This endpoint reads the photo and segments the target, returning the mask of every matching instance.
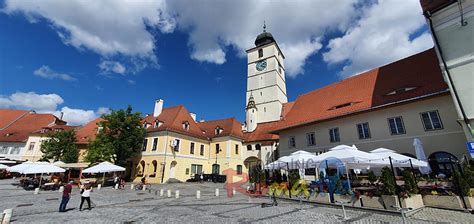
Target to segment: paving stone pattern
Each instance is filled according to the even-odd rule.
[[[269,198],[250,198],[246,195],[238,193],[233,197],[227,197],[223,184],[203,183],[193,183],[154,185],[150,191],[140,191],[130,190],[130,185],[124,190],[115,190],[111,188],[94,189],[91,195],[91,199],[94,205],[92,210],[79,211],[80,196],[77,188],[73,188],[73,196],[68,205],[69,212],[58,213],[61,193],[54,191],[43,191],[36,195],[31,191],[26,191],[13,185],[16,180],[0,180],[0,212],[8,208],[13,208],[13,223],[154,223],[304,223],[402,223],[401,215],[361,210],[347,209],[348,220],[343,220],[342,208],[336,207],[280,200],[278,206],[261,208],[261,203],[270,203]],[[407,218],[409,223],[474,223],[474,216],[468,213],[430,208],[425,208]],[[167,199],[167,189],[172,189],[172,197]],[[175,190],[180,190],[180,199],[175,199]],[[201,198],[196,200],[196,190],[201,190]],[[216,187],[220,189],[220,197],[214,196]],[[159,196],[159,189],[164,189],[164,197]]]

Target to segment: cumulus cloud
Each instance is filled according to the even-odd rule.
[[[48,66],[44,65],[42,66],[33,72],[34,75],[44,78],[49,79],[61,79],[67,81],[76,81],[77,79],[67,74],[57,72],[49,68]]]
[[[323,54],[324,60],[331,64],[343,63],[344,67],[340,74],[342,78],[350,77],[359,73],[408,56],[430,48],[433,46],[432,40],[429,33],[425,32],[414,38],[409,38],[420,30],[425,24],[419,4],[419,1],[412,0],[408,1],[388,0],[382,0],[372,5],[368,6],[363,9],[362,18],[345,32],[343,36],[335,38],[329,41],[328,47],[328,51]]]
[[[4,96],[0,95],[0,104],[2,107],[11,108],[31,110],[40,111],[53,111],[57,109],[57,105],[61,104],[65,101],[59,95],[55,94],[37,94],[34,92],[16,92],[9,96]]]
[[[262,32],[263,20],[267,22],[267,31],[271,32],[277,41],[287,59],[285,63],[287,75],[293,77],[304,72],[304,64],[308,57],[318,52],[321,47],[320,38],[329,32],[343,30],[349,25],[351,20],[355,16],[354,5],[355,1],[255,1],[251,0],[235,1],[219,1],[205,0],[189,8],[189,1],[183,0],[167,1],[168,14],[173,15],[177,23],[177,28],[189,34],[189,39],[188,43],[191,48],[191,58],[200,61],[221,64],[225,62],[229,47],[235,49],[240,56],[245,56],[245,50],[254,46],[254,42],[257,35]]]
[[[109,74],[114,73],[121,74],[123,75],[126,71],[126,70],[125,66],[118,62],[114,61],[103,61],[98,65],[101,70],[101,73],[104,74]]]
[[[43,19],[49,22],[65,44],[69,45],[81,50],[91,50],[102,56],[107,62],[117,55],[130,57],[136,68],[117,70],[131,72],[142,69],[150,64],[156,65],[157,60],[154,51],[157,50],[155,44],[157,40],[154,30],[164,33],[174,32],[176,28],[189,34],[190,58],[199,61],[220,64],[226,63],[226,55],[230,49],[235,49],[239,56],[245,56],[245,50],[252,47],[256,36],[262,31],[263,20],[267,20],[268,30],[273,33],[287,58],[287,75],[292,76],[302,73],[305,60],[320,49],[319,40],[327,31],[343,30],[349,23],[354,14],[354,0],[340,1],[314,1],[310,0],[294,1],[255,1],[251,0],[235,1],[230,0],[222,1],[206,0],[193,4],[185,0],[167,1],[163,0],[123,1],[112,0],[100,1],[87,1],[73,0],[67,1],[47,0],[30,2],[6,0],[4,12],[11,14],[20,12],[33,22]]]
[[[1,107],[28,110],[33,110],[39,113],[50,113],[54,114],[59,117],[62,111],[63,115],[63,120],[67,121],[69,125],[81,125],[86,123],[98,117],[103,114],[110,113],[110,109],[103,107],[99,107],[96,111],[90,110],[76,109],[65,106],[58,110],[59,105],[63,104],[64,102],[63,98],[56,94],[38,94],[34,92],[17,92],[8,96],[0,95],[0,103]]]

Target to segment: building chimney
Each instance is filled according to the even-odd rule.
[[[63,120],[64,112],[60,112],[60,118],[58,119]]]
[[[161,113],[163,109],[163,107],[164,101],[162,99],[158,99],[157,101],[156,99],[154,110],[153,116],[156,117],[158,117]]]
[[[196,114],[192,112],[190,112],[190,116],[192,117],[195,122],[196,120]]]

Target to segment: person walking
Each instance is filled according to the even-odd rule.
[[[71,181],[66,185],[64,187],[63,194],[61,202],[59,208],[59,212],[65,212],[66,210],[67,205],[70,199],[72,191],[72,187],[73,181]]]
[[[84,188],[81,191],[81,198],[80,209],[78,210],[82,211],[82,208],[84,201],[87,201],[88,205],[88,209],[91,210],[91,208],[90,193],[92,192],[92,188],[90,184],[86,184]]]

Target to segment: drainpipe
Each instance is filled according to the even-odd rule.
[[[467,129],[468,127],[468,132],[471,138],[473,138],[473,135],[471,131],[471,127],[467,116],[460,100],[459,97],[458,93],[456,89],[449,70],[443,55],[442,49],[441,49],[438,38],[434,29],[433,23],[431,17],[431,13],[427,10],[424,14],[425,18],[427,18],[429,22],[430,28],[431,29],[436,48],[437,48],[444,68],[446,72],[447,78],[449,82],[451,87],[451,91],[452,91],[459,106],[463,118],[464,124],[465,122]]]

